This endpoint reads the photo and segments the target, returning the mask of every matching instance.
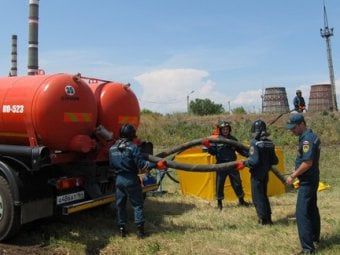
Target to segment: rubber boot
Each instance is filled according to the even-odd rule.
[[[267,225],[268,223],[267,224],[267,219],[263,217],[264,218],[260,218],[259,220],[259,224],[263,225]]]
[[[145,237],[144,224],[140,224],[142,225],[138,225],[137,228],[137,238],[139,239],[143,239]]]
[[[223,209],[222,200],[218,199],[220,200],[217,200],[218,204],[217,202],[217,207],[220,211],[221,210]]]
[[[239,198],[239,206],[243,206],[248,207],[250,206],[250,203],[246,202],[243,197],[241,198]]]
[[[267,217],[269,218],[266,220],[268,220],[268,224],[271,225],[273,225],[272,218],[271,220],[271,215]]]
[[[271,216],[267,217],[265,217],[261,218],[259,222],[260,222],[261,225],[273,225],[273,223],[271,219]]]
[[[122,238],[126,237],[126,230],[125,225],[124,227],[123,225],[119,227],[120,234]]]

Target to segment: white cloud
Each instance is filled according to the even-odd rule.
[[[263,90],[259,89],[257,90],[253,90],[241,92],[237,95],[235,99],[231,100],[230,105],[231,103],[231,109],[232,109],[243,106],[247,111],[255,112],[261,111],[262,100],[261,99],[262,91]]]
[[[161,69],[142,74],[134,78],[138,83],[142,86],[143,90],[139,99],[140,99],[141,108],[145,108],[153,111],[162,113],[181,112],[185,112],[187,107],[187,98],[188,94],[191,101],[195,97],[212,90],[212,86],[211,81],[205,79],[209,73],[203,70],[189,69]],[[193,94],[189,92],[194,91]]]
[[[193,100],[197,98],[204,99],[208,98],[215,103],[221,104],[227,112],[229,109],[229,102],[231,109],[242,106],[249,111],[259,111],[261,106],[261,90],[257,90],[242,92],[233,99],[226,95],[232,88],[226,88],[222,93],[217,90],[215,82],[208,79],[209,73],[203,70],[189,69],[161,69],[142,74],[136,77],[135,80],[142,86],[143,90],[139,98],[141,107],[157,112],[163,113],[184,112],[187,110],[187,97],[189,94],[189,99]],[[189,92],[194,91],[194,93]]]

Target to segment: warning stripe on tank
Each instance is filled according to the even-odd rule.
[[[67,112],[65,113],[64,114],[64,122],[91,122],[93,119],[93,117],[91,113],[79,113],[71,112]]]
[[[118,123],[121,124],[125,124],[130,123],[128,124],[133,124],[137,125],[138,123],[138,117],[134,116],[119,116],[118,119]]]
[[[20,133],[4,132],[0,132],[0,136],[15,137],[28,137],[28,134],[24,133]]]

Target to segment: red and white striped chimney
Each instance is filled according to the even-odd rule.
[[[38,30],[39,8],[39,0],[29,0],[29,37],[28,58],[28,75],[33,75],[37,73],[39,68],[38,63]]]
[[[12,35],[12,50],[11,54],[12,58],[11,61],[11,65],[10,76],[17,76],[17,35]]]

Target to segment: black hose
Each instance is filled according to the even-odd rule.
[[[179,181],[172,176],[169,172],[170,171],[166,171],[166,175],[173,181],[176,183],[179,183]]]
[[[271,169],[270,169],[279,180],[284,184],[286,184],[286,179],[275,166],[272,165]]]
[[[168,151],[162,152],[156,155],[158,157],[164,158],[172,154],[180,152],[197,145],[201,145],[203,140],[207,140],[212,143],[223,143],[232,145],[241,149],[249,150],[249,146],[246,146],[237,141],[229,139],[223,138],[211,138],[207,137],[209,138],[204,138],[198,139],[185,143],[174,148]]]
[[[178,183],[179,183],[179,180],[177,179],[173,176],[172,176],[170,171],[165,171],[166,174],[173,182]],[[174,154],[171,158],[171,160],[174,160],[175,156]]]
[[[296,109],[291,109],[293,110],[290,110],[287,112],[282,113],[279,115],[272,121],[268,124],[268,127],[273,124],[285,114],[287,114],[292,112]]]
[[[196,172],[206,172],[223,171],[227,170],[235,166],[236,161],[229,162],[225,163],[209,165],[197,165],[191,164],[181,163],[174,161],[167,161],[167,166],[171,168],[177,169],[185,171]],[[162,159],[162,158],[154,156],[148,154],[146,159],[152,162],[157,162]]]
[[[204,138],[198,139],[185,143],[174,148],[168,151],[162,152],[155,156],[147,155],[147,159],[153,162],[156,162],[172,154],[181,152],[189,148],[194,146],[201,145],[203,140],[207,140],[212,143],[222,143],[229,144],[242,149],[249,150],[249,146],[244,145],[237,141],[229,139],[223,138],[211,138],[207,137],[209,138]],[[223,171],[231,168],[235,165],[236,161],[226,163],[209,165],[196,165],[180,163],[173,161],[167,161],[167,165],[172,168],[183,170],[183,171],[202,172]],[[280,181],[284,184],[286,182],[285,178],[275,166],[272,166],[271,170]],[[177,183],[178,181],[173,180]],[[167,174],[172,180],[172,178]]]

